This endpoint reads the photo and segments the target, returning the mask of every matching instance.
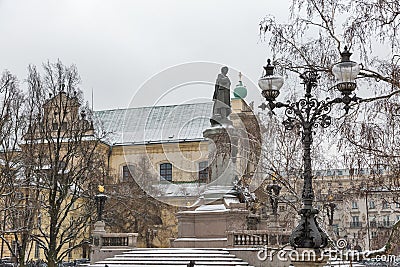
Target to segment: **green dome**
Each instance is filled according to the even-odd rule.
[[[242,81],[239,81],[239,85],[238,83],[234,89],[234,92],[233,93],[235,98],[237,98],[244,99],[247,95],[247,90],[246,86],[243,85]]]

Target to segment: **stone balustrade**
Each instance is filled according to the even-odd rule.
[[[132,248],[136,247],[138,233],[107,233],[100,236],[101,242],[101,246],[104,247],[128,247]]]
[[[248,247],[271,246],[278,246],[286,244],[289,242],[289,237],[290,233],[275,232],[267,230],[242,230],[238,231],[227,232],[227,247]]]
[[[91,263],[93,263],[118,254],[128,251],[130,251],[134,248],[136,248],[138,233],[107,233],[105,230],[105,223],[102,221],[97,221],[94,225],[94,229],[92,232],[92,238]]]

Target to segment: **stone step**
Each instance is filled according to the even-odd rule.
[[[161,266],[158,264],[152,264],[146,265],[140,264],[138,265],[129,265],[129,267],[144,267],[142,266],[149,267],[159,267]],[[161,265],[163,267],[187,267],[187,265],[188,263],[184,264],[172,265]],[[213,265],[210,267],[227,267],[232,267],[232,265]],[[195,263],[195,267],[209,267],[211,266],[210,265],[196,264]],[[97,267],[105,267],[105,265],[103,264],[95,264],[90,266]],[[111,264],[107,264],[108,267],[121,267],[121,265]],[[253,266],[246,265],[244,266],[251,267],[255,267]],[[237,264],[236,266],[238,266]]]
[[[215,255],[209,254],[152,254],[148,255],[138,254],[132,254],[130,255],[116,255],[116,256],[112,258],[108,258],[105,260],[112,260],[110,259],[117,260],[129,260],[133,258],[148,258],[161,257],[166,258],[164,257],[170,258],[168,257],[179,258],[200,258],[198,259],[204,258],[208,258],[212,257],[214,259],[229,259],[231,258],[235,260],[235,255],[231,255],[229,254],[225,255],[221,254],[213,254]],[[239,259],[236,258],[237,260],[241,260]]]
[[[207,266],[212,267],[222,267],[245,266],[249,266],[249,264],[241,259],[238,258],[227,251],[222,249],[167,249],[137,249],[97,262],[89,267],[92,267],[117,267],[134,267],[138,266],[153,267],[157,266],[164,267],[187,267],[190,261],[195,261],[195,267],[203,267]]]
[[[108,264],[106,265],[113,264],[121,265],[142,264],[152,264],[156,262],[157,264],[161,265],[180,264],[188,264],[190,260],[183,259],[181,260],[172,260],[174,259],[168,260],[161,259],[157,260],[151,259],[149,260],[142,260],[120,261],[111,261],[113,260],[103,261],[98,262],[95,264]],[[214,261],[214,259],[206,259],[208,260],[195,261],[195,263],[200,263],[204,265],[212,265],[212,266],[216,265],[243,266],[248,266],[248,263],[243,261],[238,262],[226,261]]]
[[[150,249],[140,248],[142,249],[137,249],[130,251],[125,252],[123,253],[124,255],[129,254],[150,254],[148,253],[155,254],[165,253],[174,254],[192,253],[201,254],[225,254],[229,255],[229,252],[225,250],[219,249],[206,249],[208,250],[192,248],[194,249],[179,249],[181,248],[173,249],[167,249],[169,248],[161,249]]]

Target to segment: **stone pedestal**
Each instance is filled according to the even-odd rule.
[[[94,225],[93,235],[101,235],[106,233],[105,228],[105,223],[102,221],[97,221]]]
[[[177,213],[178,223],[178,238],[171,241],[171,246],[177,248],[189,248],[210,247],[219,248],[227,246],[227,232],[240,229],[240,230],[247,229],[247,219],[248,211],[245,204],[240,202],[234,189],[234,182],[237,178],[236,169],[236,159],[238,151],[238,138],[237,131],[232,125],[231,121],[227,119],[220,124],[222,125],[215,125],[207,129],[203,132],[203,136],[209,139],[209,179],[207,188],[191,210],[181,211]]]
[[[105,233],[106,235],[105,227],[105,223],[102,221],[97,221],[94,225],[94,230],[92,231],[93,243],[93,247],[95,251],[96,249],[102,247],[102,237]]]
[[[227,247],[228,238],[227,237],[227,232],[239,229],[247,229],[247,224],[246,219],[248,212],[244,204],[242,205],[236,201],[230,203],[231,198],[223,198],[220,205],[215,203],[203,205],[191,211],[182,211],[177,213],[178,223],[178,238],[171,241],[171,246],[175,248],[222,248]]]
[[[236,162],[236,158],[238,150],[237,146],[238,142],[237,132],[233,126],[228,124],[228,125],[219,126],[211,127],[207,129],[203,132],[203,137],[210,139],[209,146],[209,174],[210,180],[208,184],[218,186],[227,186],[231,187],[236,176],[236,167],[235,169]]]

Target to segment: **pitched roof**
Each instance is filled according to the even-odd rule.
[[[101,123],[101,127],[109,134],[108,142],[113,145],[141,144],[158,143],[205,140],[202,133],[206,128],[210,127],[210,120],[213,102],[207,102],[205,103],[184,104],[178,105],[143,107],[111,110],[95,111],[94,114],[95,118]]]

